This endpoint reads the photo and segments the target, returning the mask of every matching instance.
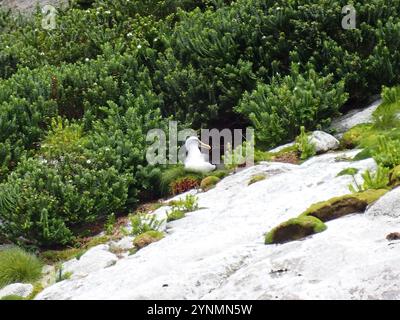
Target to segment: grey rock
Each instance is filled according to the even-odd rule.
[[[375,217],[387,217],[396,219],[400,217],[400,188],[396,188],[386,194],[382,197],[375,203],[370,206],[370,208],[366,211],[365,215],[372,218]]]
[[[330,150],[335,150],[339,148],[340,144],[340,142],[333,136],[325,132],[321,131],[314,131],[309,137],[309,142],[315,145],[316,151],[318,153],[322,153],[326,152]]]
[[[33,291],[33,285],[31,284],[15,283],[7,286],[0,290],[0,299],[7,296],[13,295],[23,297],[25,298],[29,296]]]
[[[113,253],[109,252],[109,245],[103,244],[90,249],[78,259],[73,259],[63,263],[62,268],[62,273],[71,273],[73,278],[77,278],[84,277],[93,272],[109,267],[113,265],[117,262],[118,258]]]

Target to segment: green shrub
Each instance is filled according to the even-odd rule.
[[[46,163],[32,158],[25,161],[9,176],[7,181],[0,186],[0,218],[3,222],[0,226],[0,234],[11,241],[39,245],[67,244],[74,239],[74,226],[86,222],[92,222],[97,218],[120,209],[126,202],[130,177],[126,175],[122,175],[113,167],[106,169],[97,169],[93,163],[87,163],[86,159],[75,164],[75,159],[66,159],[61,163]]]
[[[252,124],[257,131],[257,140],[269,147],[294,138],[302,125],[308,130],[328,124],[349,95],[349,105],[358,105],[380,91],[382,85],[392,85],[400,82],[400,39],[400,0],[374,0],[367,3],[355,3],[358,21],[362,21],[353,32],[344,32],[340,25],[342,1],[336,0],[327,1],[245,0],[230,1],[156,0],[98,0],[85,2],[58,12],[56,29],[49,32],[41,27],[42,15],[39,11],[31,17],[16,16],[0,11],[0,219],[8,222],[0,230],[0,237],[42,245],[57,245],[71,242],[76,234],[75,227],[98,218],[103,219],[117,211],[126,211],[140,202],[168,194],[170,183],[159,183],[164,168],[149,166],[146,160],[146,133],[153,128],[165,128],[167,119],[171,118],[195,129],[202,127],[219,127],[222,122],[243,127]],[[394,141],[399,139],[399,132],[378,128],[396,124],[391,107],[378,116],[376,126],[365,144],[379,161],[388,166],[393,166],[397,160],[388,150],[380,158],[375,148],[378,133]],[[385,103],[394,104],[398,99],[397,89],[384,89],[383,96]],[[259,158],[266,159],[269,154],[258,154]]]
[[[0,251],[0,288],[12,283],[20,282],[25,283],[33,282],[39,279],[41,275],[42,269],[42,264],[36,256],[21,249],[14,247],[16,248],[5,249]]]
[[[343,83],[334,84],[332,75],[325,77],[321,77],[312,69],[305,74],[300,74],[296,65],[292,65],[292,70],[291,75],[281,78],[276,76],[269,85],[263,84],[259,84],[256,90],[251,93],[246,93],[236,110],[239,112],[248,116],[256,130],[256,136],[260,142],[265,143],[268,147],[272,147],[282,142],[295,138],[298,133],[301,126],[304,126],[309,129],[313,129],[320,125],[327,125],[332,117],[338,114],[338,110],[346,100],[347,96],[344,92],[344,87]]]

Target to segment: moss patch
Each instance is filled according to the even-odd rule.
[[[207,191],[214,187],[220,180],[221,179],[215,176],[209,176],[205,178],[201,181],[201,182],[200,186],[203,191]]]
[[[156,242],[164,238],[164,234],[162,233],[163,232],[151,230],[153,231],[148,231],[144,233],[137,236],[133,241],[133,243],[137,249],[140,249],[154,242]]]
[[[346,148],[353,148],[361,144],[362,141],[366,136],[369,132],[373,131],[373,124],[359,124],[350,129],[346,132],[344,134],[341,140],[341,145]]]
[[[331,220],[344,216],[348,214],[359,212],[364,212],[367,206],[377,200],[389,190],[380,189],[378,190],[368,190],[360,193],[350,194],[340,197],[336,197],[326,201],[321,202],[314,204],[303,213],[299,216],[310,216],[315,217],[325,222]]]
[[[255,183],[266,179],[267,178],[266,174],[259,174],[252,176],[249,182],[248,181],[248,185],[254,184]]]
[[[265,244],[279,244],[301,239],[310,235],[324,231],[327,227],[322,221],[314,217],[308,216],[301,216],[303,217],[294,218],[282,223],[276,227],[266,234],[265,239]]]

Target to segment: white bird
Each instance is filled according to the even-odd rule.
[[[205,161],[204,154],[202,154],[199,148],[200,146],[209,150],[212,148],[210,146],[202,142],[195,136],[192,136],[187,139],[185,143],[185,147],[187,151],[187,156],[184,163],[185,170],[193,172],[205,173],[210,172],[214,170],[216,166],[209,163],[209,162]]]

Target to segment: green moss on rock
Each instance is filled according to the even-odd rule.
[[[209,176],[205,178],[201,181],[201,182],[200,186],[203,191],[207,191],[214,187],[220,180],[221,179],[215,176]]]
[[[315,217],[325,222],[331,220],[353,213],[364,212],[368,205],[374,202],[384,195],[388,190],[382,189],[377,190],[368,190],[363,192],[345,195],[340,197],[336,197],[328,200],[314,204],[303,213],[299,216],[310,216]]]
[[[159,231],[152,230],[141,234],[136,237],[133,241],[134,246],[138,249],[140,249],[154,242],[156,242],[164,238],[164,234],[163,233]]]
[[[303,216],[291,219],[279,225],[266,234],[265,239],[265,244],[279,244],[301,239],[313,234],[318,233],[323,231],[327,228],[325,224],[320,220],[314,217],[308,216]]]
[[[248,181],[248,185],[254,184],[255,183],[266,179],[267,178],[266,174],[259,174],[252,176],[249,182]]]
[[[355,126],[347,131],[348,132],[345,132],[341,140],[341,145],[344,147],[349,148],[353,148],[361,144],[362,141],[368,133],[368,132],[372,130],[373,126],[372,124],[360,124],[356,126]]]

